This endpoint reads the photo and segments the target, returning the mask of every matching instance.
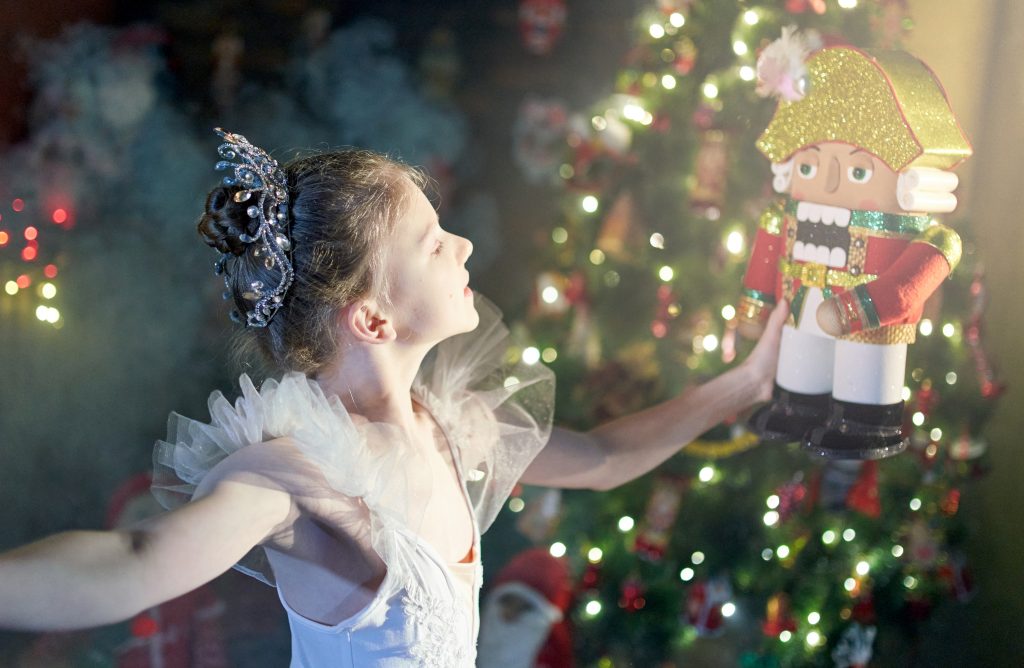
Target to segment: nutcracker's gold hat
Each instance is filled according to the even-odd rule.
[[[833,47],[820,50],[807,60],[807,94],[796,101],[781,100],[772,120],[757,142],[758,149],[774,163],[786,162],[797,150],[822,142],[842,142],[867,150],[880,158],[896,172],[910,167],[952,168],[971,155],[971,146],[953,114],[944,90],[932,71],[916,57],[901,51],[865,51],[849,47]]]

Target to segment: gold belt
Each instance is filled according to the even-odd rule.
[[[837,269],[831,269],[823,264],[811,262],[793,262],[783,258],[779,258],[779,269],[783,276],[800,280],[803,286],[822,288],[833,286],[852,288],[875,280],[878,276],[867,274],[855,274]]]

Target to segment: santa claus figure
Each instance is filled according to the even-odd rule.
[[[781,39],[766,48],[759,57],[759,92],[780,97],[775,116],[756,144],[772,163],[774,189],[785,197],[763,213],[746,274],[740,306],[741,332],[756,336],[776,300],[786,298],[792,312],[783,332],[773,401],[753,416],[750,427],[765,440],[802,443],[817,454],[834,458],[873,459],[894,455],[907,447],[902,428],[904,374],[907,347],[914,339],[925,301],[957,265],[962,251],[957,233],[937,222],[931,214],[954,210],[957,178],[950,170],[970,155],[971,149],[932,70],[905,51],[869,52],[847,47],[824,48],[812,54],[800,35],[787,30]]]
[[[571,587],[567,567],[562,560],[552,556],[545,548],[534,548],[518,554],[501,570],[485,600],[482,610],[480,636],[478,647],[478,665],[487,668],[572,668],[572,641],[566,614],[571,602]]]

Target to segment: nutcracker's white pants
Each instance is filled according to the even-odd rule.
[[[887,405],[901,401],[907,348],[906,344],[881,345],[837,340],[822,331],[817,323],[816,310],[824,299],[819,288],[810,288],[805,298],[800,319],[796,327],[787,325],[783,328],[776,382],[783,389],[804,394],[818,394],[831,393],[835,399],[862,404]]]

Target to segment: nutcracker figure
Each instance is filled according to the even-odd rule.
[[[763,213],[745,276],[739,310],[742,332],[756,336],[776,300],[786,298],[792,311],[783,332],[773,400],[751,417],[751,428],[766,441],[798,442],[821,456],[850,459],[876,459],[896,454],[907,446],[902,427],[904,375],[907,345],[913,342],[925,302],[958,263],[962,251],[959,236],[931,216],[955,209],[957,177],[950,170],[971,155],[971,149],[933,72],[917,58],[900,51],[873,52],[849,47],[824,48],[808,56],[809,48],[798,34],[788,30],[759,57],[759,92],[772,92],[780,98],[774,117],[756,145],[772,163],[774,190],[784,196]]]

